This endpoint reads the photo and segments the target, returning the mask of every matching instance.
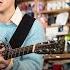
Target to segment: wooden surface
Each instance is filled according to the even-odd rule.
[[[51,14],[55,14],[60,13],[66,11],[70,12],[70,8],[63,8],[61,9],[57,9],[49,11],[48,10],[44,10],[38,13],[44,14],[43,13]]]
[[[48,70],[48,63],[58,64],[62,64],[61,65],[65,63],[70,63],[70,53],[65,53],[63,54],[46,54],[44,57],[45,61],[44,59],[44,63],[43,70]]]
[[[44,57],[45,60],[64,60],[62,59],[66,60],[64,59],[70,59],[70,53],[66,53],[62,54],[45,54]]]

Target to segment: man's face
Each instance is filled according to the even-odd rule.
[[[15,0],[0,0],[0,12],[3,12],[7,10],[12,7],[16,7],[13,5],[15,4]]]

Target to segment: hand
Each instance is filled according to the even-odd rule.
[[[8,68],[9,62],[10,64],[11,59],[7,60],[4,59],[1,53],[3,53],[1,52],[5,50],[4,46],[3,48],[0,49],[0,70],[5,69],[7,66]]]

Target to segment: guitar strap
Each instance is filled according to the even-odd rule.
[[[9,42],[12,48],[15,49],[13,48],[18,48],[22,45],[28,34],[34,22],[35,18],[32,17],[27,14],[25,14],[22,19],[19,25],[13,35]]]

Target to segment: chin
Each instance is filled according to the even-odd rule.
[[[5,7],[0,7],[0,12],[4,12],[6,10]]]

